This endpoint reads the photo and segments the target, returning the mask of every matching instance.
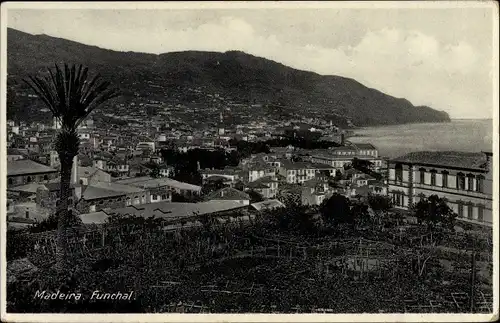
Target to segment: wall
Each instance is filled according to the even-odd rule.
[[[30,183],[43,183],[48,181],[54,179],[58,178],[58,172],[53,172],[51,173],[32,174],[28,175],[20,175],[8,176],[7,182],[9,186],[18,185],[22,185]]]
[[[77,206],[78,211],[82,213],[98,212],[106,208],[121,208],[125,207],[125,196],[116,196],[118,197],[105,198],[101,199],[85,200],[80,200]],[[95,206],[95,211],[91,211],[91,206]]]
[[[156,189],[149,192],[150,200],[149,198],[150,203],[153,203],[165,201],[171,201],[172,199],[172,195],[169,189]]]

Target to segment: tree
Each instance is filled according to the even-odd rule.
[[[441,233],[444,231],[450,231],[454,230],[454,225],[457,214],[447,205],[446,200],[435,195],[432,195],[427,198],[422,196],[419,202],[414,205],[411,209],[419,224],[425,225],[430,236],[431,244],[433,241],[433,236],[436,233]]]
[[[262,195],[258,192],[254,190],[250,190],[246,193],[250,196],[250,203],[256,203],[264,201],[264,199]]]
[[[368,209],[368,205],[362,202],[358,201],[354,203],[353,203],[350,210],[350,214],[352,219],[352,223],[354,227],[364,226],[369,223],[370,223],[370,215]]]
[[[315,227],[315,223],[312,212],[308,212],[307,208],[299,203],[293,203],[283,208],[276,209],[268,212],[266,216],[270,217],[274,227],[280,231],[286,232],[293,231],[301,233],[306,234],[314,232]]]
[[[152,167],[149,174],[152,178],[159,178],[160,176],[160,168],[156,165]]]
[[[360,159],[356,158],[353,158],[352,163],[352,167],[361,171],[371,169],[371,168],[373,165],[373,163],[367,160]]]
[[[31,76],[25,81],[51,112],[54,118],[61,122],[61,129],[57,135],[55,145],[61,163],[60,176],[60,201],[56,213],[58,217],[58,230],[56,255],[58,271],[63,272],[69,268],[67,253],[68,204],[70,193],[71,174],[73,159],[78,153],[80,141],[77,131],[78,126],[97,108],[109,100],[118,96],[118,92],[110,87],[110,82],[102,81],[99,75],[90,78],[86,67],[64,64],[64,68],[56,65],[54,70],[48,69],[48,75],[42,76]]]
[[[369,195],[368,198],[368,203],[373,210],[375,212],[379,219],[379,223],[380,223],[381,217],[385,216],[387,213],[393,206],[392,200],[388,196],[376,195]]]
[[[203,186],[202,184],[202,189],[201,191],[203,195],[206,195],[211,193],[212,192],[219,190],[223,188],[228,187],[229,186],[223,183],[225,182],[221,179],[211,180],[209,179]]]
[[[351,216],[350,203],[349,199],[342,195],[338,194],[334,194],[327,200],[322,203],[320,207],[320,213],[324,223],[328,225],[339,223],[352,223],[353,220]]]

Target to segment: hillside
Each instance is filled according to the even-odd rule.
[[[32,35],[8,28],[7,41],[8,86],[11,99],[8,111],[9,117],[21,114],[35,116],[36,112],[32,102],[15,94],[26,89],[21,80],[30,74],[35,74],[56,63],[81,63],[100,73],[122,89],[124,102],[134,97],[155,98],[164,99],[168,89],[175,92],[187,87],[201,87],[208,93],[216,93],[242,103],[258,103],[270,106],[278,104],[289,112],[351,120],[355,125],[360,126],[425,122],[448,122],[450,117],[444,112],[437,111],[425,106],[414,106],[407,100],[393,97],[376,90],[368,88],[354,80],[337,76],[323,76],[315,73],[297,70],[276,62],[235,51],[225,53],[192,51],[168,53],[159,55],[128,52],[117,52],[45,35]],[[155,88],[149,87],[151,83],[162,85]]]

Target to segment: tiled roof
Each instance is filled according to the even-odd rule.
[[[56,191],[60,190],[60,179],[58,178],[56,179],[54,179],[54,180],[44,184],[45,187],[51,191]],[[70,183],[70,188],[74,188],[74,187],[79,185],[80,184],[76,184]]]
[[[263,183],[266,184],[274,182],[278,182],[277,181],[273,176],[265,176],[260,178],[253,182],[259,183]]]
[[[275,200],[270,200],[254,203],[250,206],[259,211],[265,209],[273,209],[281,207],[284,207],[284,204],[278,200],[274,199]]]
[[[9,161],[7,163],[7,176],[24,175],[34,174],[47,173],[57,172],[57,170],[47,166],[40,164],[28,159],[23,160]]]
[[[226,168],[224,169],[212,169],[214,170],[208,169],[204,169],[200,170],[201,175],[202,174],[206,174],[223,175],[234,175],[240,170],[230,168]]]
[[[12,187],[7,189],[8,191],[15,192],[33,193],[37,193],[37,190],[40,188],[48,188],[43,184],[33,183],[29,183],[29,184]]]
[[[147,176],[143,176],[141,177],[137,177],[119,180],[118,180],[113,183],[128,185],[138,187],[152,188],[165,186],[169,186],[178,189],[185,190],[198,191],[202,188],[199,186],[174,180],[169,178],[164,177],[160,178],[154,178]]]
[[[356,147],[352,146],[338,146],[340,147],[335,147],[329,148],[329,150],[334,151],[355,151],[356,149]]]
[[[223,188],[219,190],[214,192],[207,197],[208,200],[250,200],[250,196],[247,194],[243,192],[233,188]]]
[[[333,169],[334,167],[330,165],[318,163],[312,163],[310,164],[312,168],[319,169]]]
[[[213,176],[210,176],[205,180],[210,181],[224,181],[222,182],[229,181],[230,183],[231,179],[228,178],[223,176],[215,175],[211,175]]]
[[[7,148],[7,155],[20,155],[24,156],[25,154],[26,153],[20,150],[21,149],[13,148]]]
[[[264,189],[269,188],[269,186],[261,182],[260,182],[254,181],[256,182],[251,182],[247,184],[247,187],[253,189]]]
[[[115,197],[127,195],[123,192],[118,192],[113,190],[101,188],[90,185],[88,186],[84,186],[82,192],[82,199],[89,200],[99,199],[104,198]]]
[[[200,215],[209,214],[247,207],[236,201],[218,201],[212,201],[197,203],[187,203],[165,202],[146,204],[135,206],[130,206],[123,208],[111,210],[106,213],[110,214],[133,215],[147,217],[154,216],[160,218],[169,218],[173,219],[193,216],[196,214]]]
[[[314,178],[304,182],[303,185],[303,186],[310,187],[314,188],[315,187],[318,185],[323,184],[327,184],[328,182],[324,180],[316,178]]]
[[[392,159],[393,162],[413,163],[415,164],[430,165],[446,167],[453,167],[471,169],[484,170],[486,165],[486,157],[484,153],[463,152],[449,151],[422,151],[420,152],[412,152],[400,157]]]
[[[282,162],[282,167],[289,170],[306,169],[331,169],[335,167],[325,164],[314,163],[306,162],[292,162],[287,160]]]
[[[370,143],[354,143],[356,144],[352,144],[359,149],[368,150],[376,150],[377,148],[375,146]]]
[[[85,167],[79,166],[78,169],[78,177],[88,177],[86,178],[92,177],[98,173],[104,173],[109,175],[109,174],[98,168],[94,167]]]
[[[120,183],[114,182],[96,182],[91,185],[92,186],[98,188],[115,191],[116,192],[120,192],[128,194],[131,193],[139,193],[144,192],[144,189],[142,189],[132,185],[125,185]]]

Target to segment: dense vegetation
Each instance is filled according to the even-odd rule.
[[[439,253],[428,251],[426,239],[426,225],[415,225],[402,236],[398,235],[399,228],[390,216],[378,221],[371,217],[359,216],[355,210],[360,205],[336,196],[322,206],[323,219],[315,217],[314,212],[298,205],[259,214],[250,223],[216,224],[210,217],[200,218],[201,227],[169,233],[157,229],[161,224],[157,218],[111,218],[107,235],[107,247],[75,255],[72,277],[60,277],[53,270],[32,258],[41,269],[29,283],[20,281],[8,285],[9,312],[83,312],[156,312],[175,311],[169,304],[204,305],[208,312],[296,312],[299,305],[302,311],[309,312],[314,308],[329,308],[336,312],[400,312],[405,310],[405,300],[412,299],[421,304],[445,298],[453,291],[469,291],[468,274],[444,267],[437,259],[447,259],[458,266],[469,266],[469,256],[459,249],[470,251],[474,244],[477,250],[491,252],[491,247],[484,235],[472,239],[468,236],[458,236],[447,230],[443,244],[459,253]],[[360,277],[360,273],[334,266],[326,273],[322,268],[322,262],[331,258],[359,254],[361,239],[368,239],[370,252],[392,261],[379,270]],[[33,294],[38,289],[80,292],[87,297],[79,301],[48,301],[34,299]],[[134,291],[135,295],[131,301],[119,302],[92,302],[87,299],[93,290],[110,291]],[[355,227],[348,221],[337,221],[340,215],[326,213],[343,204],[345,215],[354,217]],[[457,308],[443,307],[439,311],[457,311]],[[382,210],[387,205],[383,200],[377,199]],[[478,291],[484,289],[482,280],[478,279]],[[382,243],[389,243],[393,246],[386,250]],[[452,285],[442,285],[446,279]]]
[[[368,88],[352,79],[336,76],[324,76],[309,72],[296,70],[270,60],[235,51],[223,53],[209,52],[177,52],[158,55],[127,52],[117,52],[62,39],[41,35],[35,36],[8,28],[7,46],[8,86],[22,87],[20,79],[53,63],[66,62],[80,63],[100,72],[105,78],[121,83],[120,87],[124,96],[121,102],[128,102],[133,98],[140,97],[163,100],[167,91],[177,91],[176,95],[183,95],[185,87],[202,87],[207,94],[217,93],[223,97],[231,97],[236,101],[250,104],[259,103],[268,107],[268,113],[273,113],[278,116],[291,112],[309,116],[319,113],[326,118],[334,119],[336,123],[343,126],[349,118],[357,126],[422,122],[442,122],[449,121],[448,114],[423,106],[415,107],[406,99],[395,98],[373,89]],[[25,119],[34,117],[34,111],[27,98],[17,96],[9,102],[8,117],[13,118],[21,113]],[[283,108],[276,109],[276,101]],[[149,87],[150,84],[162,85],[158,87]]]

